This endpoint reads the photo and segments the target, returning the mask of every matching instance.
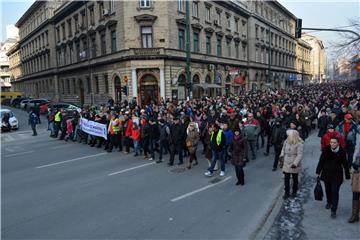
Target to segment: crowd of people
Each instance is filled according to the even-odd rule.
[[[98,108],[84,107],[81,112],[69,112],[63,109],[50,109],[47,117],[51,136],[60,140],[79,142],[111,152],[115,150],[160,163],[164,161],[165,155],[168,155],[167,165],[173,166],[177,155],[177,165],[186,164],[186,168],[190,169],[197,165],[201,154],[209,164],[204,174],[209,177],[213,176],[218,169],[220,177],[226,174],[227,163],[231,163],[234,167],[237,178],[236,185],[245,185],[244,166],[258,157],[261,148],[264,155],[269,155],[271,147],[275,151],[272,171],[276,171],[280,166],[284,174],[285,199],[296,196],[298,189],[298,176],[301,170],[304,148],[304,143],[312,131],[320,138],[319,147],[322,151],[316,173],[325,183],[327,202],[326,208],[331,209],[331,217],[336,217],[340,186],[343,180],[343,172],[348,179],[350,166],[357,170],[360,161],[353,161],[356,144],[356,136],[359,132],[358,123],[360,119],[360,92],[352,87],[350,83],[337,83],[339,82],[295,87],[290,90],[265,90],[242,92],[236,96],[205,97],[186,101],[163,101],[140,107],[135,99],[129,102],[116,103],[112,100]],[[81,130],[80,117],[107,125],[107,139],[91,135]],[[359,194],[354,192],[352,222],[359,220]],[[292,177],[292,190],[290,194],[290,181]]]

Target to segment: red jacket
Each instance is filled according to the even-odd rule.
[[[340,141],[339,140],[340,145],[344,150],[345,148],[345,144],[344,137],[337,131],[332,132],[327,131],[323,136],[321,140],[321,149],[323,150],[328,146],[330,145],[330,139],[333,137],[337,137]]]
[[[132,119],[129,118],[127,122],[127,126],[125,130],[125,137],[131,137],[132,135],[133,126],[133,122]]]
[[[132,139],[138,141],[140,141],[140,129],[134,130],[133,128],[132,133]]]

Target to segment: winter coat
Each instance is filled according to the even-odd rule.
[[[129,119],[124,122],[124,127],[125,131],[124,133],[125,137],[131,137],[133,128],[133,123],[132,119]]]
[[[169,141],[170,135],[170,127],[166,124],[162,124],[164,125],[159,125],[159,129],[160,135],[159,140],[162,141]]]
[[[346,153],[340,146],[338,152],[334,152],[332,151],[330,146],[328,146],[322,153],[319,160],[316,170],[316,174],[320,174],[320,179],[326,182],[330,182],[340,184],[343,182],[344,169],[345,173],[346,179],[350,179],[349,167],[348,166],[346,159]]]
[[[270,140],[272,144],[278,146],[282,146],[284,142],[285,141],[287,136],[286,135],[286,130],[281,126],[277,127],[276,124],[273,128],[271,135],[271,139]]]
[[[354,146],[356,146],[356,138],[357,133],[360,133],[359,126],[353,121],[351,121],[351,125],[348,134],[345,139],[345,143],[349,142],[350,143]],[[336,130],[340,132],[341,135],[345,137],[344,126],[344,122],[346,121],[342,121],[338,126],[336,129]]]
[[[303,151],[304,145],[302,141],[301,141],[296,144],[292,144],[288,143],[288,140],[285,140],[280,156],[281,157],[283,157],[284,161],[282,170],[286,173],[299,173],[301,170],[301,162],[303,158]],[[293,164],[297,167],[295,168],[290,168]]]
[[[319,127],[318,137],[322,137],[325,133],[327,129],[327,124],[328,126],[329,120],[330,118],[327,116],[323,116],[319,118],[318,119],[318,129]]]
[[[253,120],[249,120],[244,123],[244,127],[245,135],[246,135],[248,140],[256,140],[259,133],[260,133],[261,129],[259,122],[255,119],[251,119]]]
[[[191,154],[196,152],[197,146],[200,138],[199,136],[199,132],[195,129],[188,132],[186,140],[186,144],[188,149]],[[190,147],[189,145],[190,143]]]
[[[170,144],[175,145],[181,145],[181,147],[184,143],[185,138],[184,135],[185,132],[184,127],[182,124],[173,124],[170,129]]]
[[[220,130],[217,131],[210,134],[210,145],[212,150],[218,152],[219,152],[223,151],[226,144],[226,138],[222,130],[221,129],[221,133],[219,133]],[[220,144],[217,143],[217,135],[220,134],[221,134]]]
[[[29,121],[28,119],[29,125],[35,125],[39,123],[39,119],[35,112],[31,112],[29,115]]]
[[[245,156],[246,150],[246,139],[240,136],[239,139],[235,139],[235,135],[232,139],[231,148],[231,163],[235,166],[244,166],[244,161],[243,161],[246,155]]]
[[[132,136],[131,136],[133,140],[140,141],[140,129],[135,130],[134,128],[132,131]]]
[[[208,131],[206,130],[204,134],[204,155],[206,159],[212,159],[212,153],[210,145],[210,135]]]

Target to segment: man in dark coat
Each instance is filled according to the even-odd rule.
[[[210,167],[209,167],[207,172],[205,172],[205,175],[211,177],[213,174],[214,168],[216,164],[217,161],[219,160],[221,164],[221,169],[220,176],[224,176],[225,174],[225,162],[224,157],[225,151],[226,139],[225,135],[218,125],[216,124],[211,125],[213,126],[214,131],[211,133],[210,138],[210,145],[212,152],[212,162]]]
[[[275,120],[275,125],[273,128],[270,140],[272,145],[274,146],[275,157],[274,160],[273,167],[272,171],[276,171],[278,165],[279,157],[280,156],[284,141],[285,141],[287,137],[286,134],[286,129],[282,126],[280,118]]]
[[[174,164],[174,160],[175,154],[179,154],[179,161],[178,165],[182,165],[183,163],[183,147],[185,140],[183,125],[180,122],[179,116],[175,116],[173,120],[174,120],[174,122],[170,129],[170,159],[168,165],[171,166]]]
[[[340,187],[343,181],[344,169],[346,179],[350,179],[350,176],[348,164],[346,160],[346,154],[344,150],[340,147],[338,138],[332,137],[330,141],[330,145],[321,154],[319,162],[316,169],[316,173],[319,178],[324,181],[325,185],[326,196],[327,200],[326,209],[331,209],[331,217],[336,219],[336,212],[338,204],[339,198],[339,193]]]
[[[322,137],[325,133],[327,129],[328,123],[329,125],[329,120],[330,120],[328,116],[326,114],[326,110],[321,110],[321,115],[318,119],[318,129],[319,127],[318,137]]]

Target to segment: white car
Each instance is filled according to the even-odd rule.
[[[18,121],[11,110],[7,109],[0,109],[1,121],[1,129],[6,130],[11,130],[9,129],[17,130],[19,127],[19,123]],[[4,114],[9,114],[9,125],[11,126],[7,126],[4,122],[3,124],[3,117],[6,115]]]
[[[20,108],[22,109],[26,109],[27,104],[32,100],[30,99],[25,99],[21,101],[20,104]]]

